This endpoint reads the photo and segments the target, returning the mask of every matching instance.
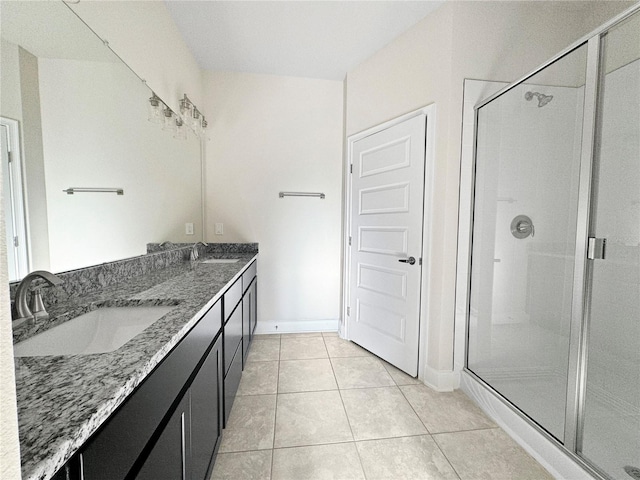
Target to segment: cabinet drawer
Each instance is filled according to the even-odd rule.
[[[247,269],[242,275],[243,291],[246,292],[250,285],[252,280],[256,277],[257,273],[257,261],[254,261]]]
[[[240,301],[243,293],[242,286],[242,278],[238,278],[234,284],[224,293],[224,314],[225,322],[228,320],[236,306]]]
[[[190,331],[111,417],[86,445],[82,452],[84,468],[84,479],[89,480],[109,480],[125,478],[176,399],[219,331],[221,320],[221,303],[217,302]]]
[[[241,304],[233,313],[230,318],[226,323],[224,327],[224,370],[225,374],[229,369],[235,352],[242,339],[242,323],[243,317],[242,312],[243,310]]]
[[[228,372],[224,381],[224,395],[225,399],[224,404],[225,416],[224,414],[225,424],[225,428],[227,424],[229,416],[240,382],[242,374],[242,348],[239,346],[236,350]]]

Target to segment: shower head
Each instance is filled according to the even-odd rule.
[[[549,103],[553,99],[553,95],[545,95],[538,92],[535,92],[529,91],[525,93],[525,99],[528,101],[532,100],[535,96],[538,100],[538,107],[543,107]]]

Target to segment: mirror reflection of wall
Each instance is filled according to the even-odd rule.
[[[152,92],[63,2],[2,2],[0,123],[18,126],[13,133],[16,143],[11,165],[22,177],[13,183],[23,187],[23,196],[17,194],[15,203],[24,200],[24,214],[14,207],[12,218],[25,220],[26,238],[15,241],[28,257],[27,270],[44,269],[59,272],[146,253],[146,244],[150,242],[188,242],[202,239],[200,140],[190,131],[186,140],[174,139],[171,133],[147,121],[147,102]],[[68,195],[61,191],[70,187],[124,188],[124,195],[104,193],[80,193]],[[18,265],[11,280],[19,279],[28,272]],[[194,235],[185,235],[185,223],[194,223]],[[3,136],[3,151],[12,144]],[[3,177],[10,164],[3,161]]]

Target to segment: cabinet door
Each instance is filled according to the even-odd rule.
[[[222,336],[220,336],[214,345],[193,381],[191,388],[191,468],[193,480],[204,480],[208,478],[222,434],[223,399],[222,395],[223,383]]]
[[[190,462],[190,420],[189,416],[190,408],[190,395],[188,391],[169,420],[152,449],[146,458],[139,472],[135,477],[136,480],[186,480],[192,478],[189,470]]]
[[[231,366],[225,376],[224,385],[224,425],[226,426],[241,378],[242,374],[242,349],[241,345],[238,345],[231,362]]]

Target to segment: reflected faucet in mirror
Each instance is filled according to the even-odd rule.
[[[204,242],[196,242],[193,246],[190,253],[190,260],[192,261],[196,261],[199,257],[199,255],[198,246],[201,245],[206,248],[208,244]]]
[[[34,289],[32,295],[30,308],[27,302],[27,296],[33,281],[38,278],[42,279],[50,286],[58,286],[64,283],[64,281],[52,273],[42,270],[32,272],[25,276],[19,284],[16,291],[15,298],[13,323],[14,321],[14,327],[18,327],[24,324],[28,325],[33,324],[36,320],[49,318],[47,313],[41,296],[40,287]]]

